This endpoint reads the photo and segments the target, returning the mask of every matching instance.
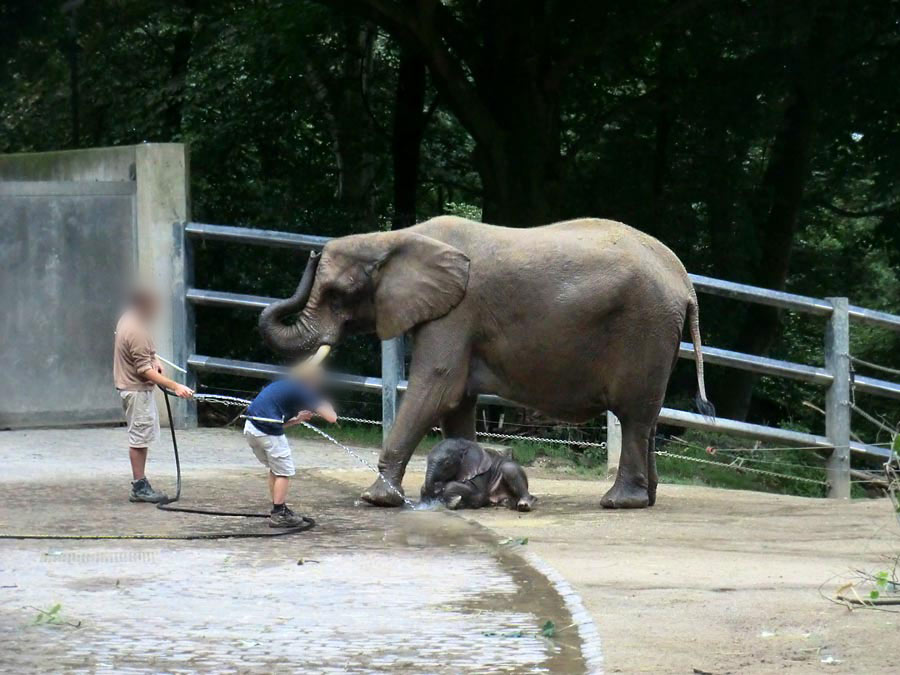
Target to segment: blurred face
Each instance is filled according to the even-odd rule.
[[[139,290],[133,295],[132,304],[135,309],[141,317],[148,320],[152,320],[158,315],[160,307],[160,301],[157,295],[151,291],[143,290]]]
[[[321,365],[312,366],[302,363],[294,367],[290,375],[296,379],[314,389],[320,389],[324,383],[325,379],[325,372]]]

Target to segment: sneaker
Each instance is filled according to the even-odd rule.
[[[292,528],[301,526],[305,522],[302,516],[295,514],[290,508],[286,507],[283,510],[275,512],[271,512],[269,522],[269,526],[273,528]]]
[[[139,502],[158,503],[165,502],[168,498],[165,493],[154,490],[146,478],[141,479],[133,482],[129,499],[132,502]]]

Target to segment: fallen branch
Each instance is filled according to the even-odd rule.
[[[854,594],[852,597],[840,594],[836,596],[838,600],[847,603],[864,606],[877,606],[900,605],[900,597],[883,597],[862,599],[853,589]]]

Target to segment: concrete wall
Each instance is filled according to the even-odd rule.
[[[189,219],[188,164],[186,149],[182,144],[145,144],[136,146],[0,156],[0,298],[6,314],[0,329],[0,365],[7,385],[0,400],[0,427],[37,426],[119,421],[122,417],[119,400],[112,384],[111,360],[115,321],[122,308],[124,292],[137,280],[153,285],[167,299],[154,335],[160,355],[182,364],[193,347],[186,338],[188,322],[183,301],[185,253],[179,223]],[[180,425],[193,424],[194,413],[190,406],[178,400],[173,414]]]

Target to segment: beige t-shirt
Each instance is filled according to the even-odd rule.
[[[120,390],[147,391],[154,389],[154,384],[140,376],[140,374],[156,367],[157,363],[155,345],[148,329],[137,313],[128,309],[120,318],[116,326],[113,368],[115,387]]]

